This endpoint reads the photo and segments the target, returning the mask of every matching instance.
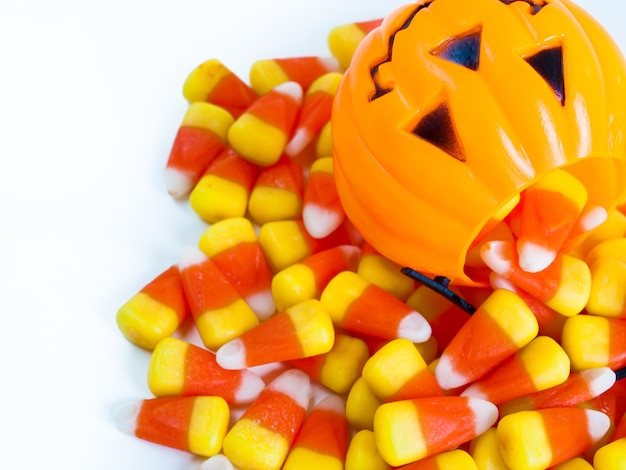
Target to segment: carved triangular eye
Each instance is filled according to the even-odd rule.
[[[479,29],[468,34],[451,39],[441,46],[431,52],[432,54],[445,60],[458,64],[475,71],[478,69],[480,52],[481,38],[481,30]]]
[[[561,46],[545,49],[525,59],[549,85],[563,106],[565,102],[565,89],[563,63],[563,51]]]
[[[455,130],[450,112],[446,103],[442,103],[438,107],[428,114],[424,116],[412,131],[413,134],[425,140],[439,148],[459,161],[465,162],[466,160],[460,141]]]

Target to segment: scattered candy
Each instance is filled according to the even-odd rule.
[[[217,59],[209,59],[190,72],[182,88],[188,107],[176,135],[165,168],[166,189],[173,197],[184,198],[207,227],[195,246],[184,249],[180,261],[156,277],[120,308],[116,318],[119,329],[133,344],[152,351],[146,382],[154,398],[131,402],[117,409],[120,426],[137,437],[205,457],[198,470],[342,469],[351,470],[429,469],[557,470],[620,469],[626,460],[626,233],[626,199],[621,195],[625,172],[618,158],[597,168],[584,155],[623,155],[621,133],[626,117],[619,105],[625,94],[610,80],[588,85],[611,96],[610,151],[599,145],[608,135],[583,120],[593,144],[520,146],[533,155],[545,147],[557,150],[551,158],[568,163],[560,151],[585,150],[573,164],[515,166],[512,187],[487,185],[485,170],[493,180],[509,170],[490,162],[474,166],[485,146],[501,149],[502,138],[463,148],[464,134],[488,135],[457,120],[457,104],[445,103],[415,120],[413,107],[396,127],[407,142],[436,147],[437,163],[409,171],[397,158],[390,163],[369,159],[378,144],[387,153],[403,152],[395,138],[348,126],[333,114],[359,105],[344,84],[365,78],[368,87],[364,102],[392,101],[404,78],[393,71],[406,51],[390,56],[396,33],[414,34],[411,22],[428,3],[419,2],[402,17],[403,8],[382,19],[338,26],[327,35],[331,58],[313,56],[260,60],[251,65],[248,85]],[[482,30],[441,42],[427,57],[473,77],[483,72],[478,66]],[[593,64],[623,61],[599,28],[570,2],[494,2],[503,12],[516,7],[516,16],[566,8],[605,51]],[[547,48],[537,56],[524,57],[526,73],[546,73],[555,48]],[[362,41],[366,51],[397,26],[385,40],[379,62],[360,69],[368,55],[356,51]],[[422,286],[397,261],[426,265]],[[452,199],[434,176],[444,169],[459,196]],[[556,77],[542,77],[539,83],[559,113],[566,108],[544,88]],[[431,195],[416,200],[407,188],[418,187]],[[470,180],[455,174],[460,167],[473,169]],[[464,198],[472,199],[481,209],[466,211]],[[501,152],[517,152],[518,143],[510,141]],[[190,330],[181,327],[187,316],[194,317]],[[202,347],[186,337],[197,331]],[[402,232],[408,228],[420,233],[414,239]],[[626,66],[614,76],[626,78]],[[420,160],[430,151],[420,146]]]

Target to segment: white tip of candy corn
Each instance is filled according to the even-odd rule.
[[[251,372],[242,374],[241,381],[238,389],[234,396],[236,403],[250,403],[256,399],[265,386],[265,382],[260,377],[253,373]]]
[[[333,71],[339,71],[341,68],[339,61],[334,57],[320,57],[319,60],[320,64],[322,64],[326,70]]]
[[[236,370],[245,369],[247,366],[245,345],[241,339],[237,338],[230,341],[219,347],[216,353],[216,361],[223,369]]]
[[[313,137],[311,133],[308,129],[304,128],[300,128],[296,130],[293,136],[288,143],[285,148],[285,153],[289,156],[293,157],[301,153],[305,148],[311,141]]]
[[[276,308],[274,300],[270,290],[267,290],[253,294],[246,297],[245,300],[261,322],[270,317],[275,312]]]
[[[611,423],[610,419],[605,413],[598,411],[589,409],[585,409],[585,411],[587,418],[588,433],[591,439],[594,443],[600,440],[606,434],[610,427]]]
[[[587,213],[582,216],[579,222],[580,227],[586,232],[592,230],[600,225],[606,221],[608,217],[608,214],[605,208],[600,206],[596,206],[588,211]]]
[[[308,233],[314,238],[324,238],[334,231],[341,223],[342,219],[340,215],[334,212],[314,204],[309,203],[303,208],[302,219]]]
[[[276,86],[273,90],[279,93],[290,97],[298,103],[301,103],[303,95],[303,90],[299,83],[292,81],[287,81],[289,82],[284,82]]]
[[[336,395],[328,395],[315,405],[315,408],[318,409],[330,411],[341,415],[345,415],[345,401],[340,397]]]
[[[421,343],[427,341],[430,337],[432,333],[432,329],[429,323],[422,315],[417,312],[413,311],[403,318],[398,327],[397,337],[407,339],[415,343]]]
[[[616,375],[614,371],[608,367],[600,367],[598,368],[588,369],[581,372],[581,375],[585,380],[591,393],[595,396],[599,396],[613,386],[616,380]]]
[[[478,399],[485,400],[489,398],[484,392],[482,388],[479,384],[472,384],[466,388],[460,395],[461,396],[470,397]]]
[[[298,404],[298,405],[306,410],[308,407],[311,396],[311,385],[309,376],[305,373],[296,369],[290,369],[277,376],[267,387],[267,388],[284,394],[288,396]]]
[[[498,408],[492,403],[488,401],[476,398],[468,398],[468,405],[474,414],[475,426],[475,431],[476,435],[480,435],[492,426],[497,421],[498,415]]]
[[[507,246],[505,242],[494,241],[485,243],[481,249],[480,254],[482,259],[488,267],[498,274],[506,276],[507,274],[511,272],[513,266],[510,258],[506,256]]]
[[[203,263],[205,261],[209,258],[198,248],[193,246],[187,246],[183,248],[178,264],[179,269],[182,270],[188,267]]]
[[[127,434],[131,435],[135,434],[137,418],[141,408],[142,400],[129,400],[118,403],[113,410],[113,418],[115,423],[119,430]]]
[[[451,361],[449,355],[443,354],[441,356],[434,371],[436,379],[441,388],[445,390],[448,390],[460,387],[467,383],[467,378],[456,370]]]
[[[181,198],[188,194],[191,190],[193,185],[192,181],[186,173],[173,168],[166,168],[165,173],[165,185],[168,192],[172,197]]]
[[[235,470],[235,468],[228,458],[222,454],[218,454],[213,456],[206,460],[198,466],[197,470]]]
[[[549,266],[554,260],[557,254],[554,250],[548,249],[534,243],[527,242],[518,247],[519,258],[518,263],[523,270],[530,273],[540,272]]]

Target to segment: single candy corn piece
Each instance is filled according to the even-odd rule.
[[[305,56],[303,57],[293,57],[258,60],[250,68],[249,76],[251,87],[259,94],[263,95],[269,92],[277,86],[283,83],[290,81],[298,83],[303,90],[307,90],[316,79],[330,72],[340,72],[340,66],[336,59],[331,57]]]
[[[285,309],[302,301],[315,298],[319,299],[323,290],[333,277],[343,271],[355,271],[358,265],[361,251],[359,247],[351,245],[341,245],[314,254],[278,272],[272,279],[271,288],[278,309]]]
[[[346,401],[346,416],[350,424],[357,429],[362,429],[373,430],[374,417],[378,407],[383,403],[371,390],[364,379],[361,377],[355,381],[348,394]]]
[[[553,309],[563,315],[570,316],[578,314],[585,306],[589,298],[591,286],[591,275],[589,267],[583,260],[564,254],[558,254],[553,262],[545,269],[537,273],[530,273],[525,271],[519,266],[515,248],[512,243],[492,241],[485,244],[481,250],[481,255],[488,267],[498,274],[546,304]]]
[[[388,470],[391,468],[381,457],[376,446],[375,437],[373,431],[366,429],[362,429],[355,434],[350,441],[347,452],[345,464],[345,470]]]
[[[608,213],[607,220],[589,233],[584,239],[581,244],[580,251],[584,256],[599,244],[613,239],[626,237],[626,215],[619,210],[613,210]]]
[[[190,103],[197,102],[210,102],[227,110],[236,118],[257,99],[258,95],[242,80],[220,61],[216,59],[210,59],[197,66],[187,77],[183,86],[183,95]]]
[[[229,425],[230,417],[230,408],[223,398],[216,396],[200,396],[196,397],[161,397],[125,403],[116,410],[119,427],[132,435],[145,440],[176,449],[207,457],[217,454],[220,450]]]
[[[320,158],[332,156],[333,152],[332,134],[332,130],[331,123],[329,122],[323,126],[318,135],[315,145],[315,157]]]
[[[573,407],[558,407],[532,411],[523,411],[511,414],[502,418],[497,425],[497,436],[502,457],[511,470],[541,470],[557,465],[577,456],[593,445],[597,441],[608,431],[610,424],[610,419],[603,413],[596,411]]]
[[[327,40],[329,48],[333,56],[337,58],[342,68],[347,70],[355,51],[360,43],[367,34],[382,23],[382,19],[375,19],[373,20],[365,21],[346,24],[335,27],[329,32]]]
[[[182,253],[179,267],[184,288],[198,332],[205,346],[211,350],[215,350],[227,342],[258,325],[259,321],[254,312],[219,269],[203,252],[194,247],[187,247]]]
[[[479,470],[510,470],[505,463],[500,452],[497,437],[497,432],[495,427],[491,427],[472,440],[469,447],[470,454]]]
[[[322,293],[320,300],[329,312],[335,325],[352,331],[386,339],[404,338],[416,343],[423,342],[429,339],[431,335],[431,327],[422,315],[395,297],[352,271],[344,271],[333,278],[328,284]]]
[[[433,374],[413,343],[405,339],[396,339],[390,341],[369,358],[363,367],[362,376],[369,387],[383,402],[395,401],[404,399],[443,395],[443,391],[438,384]]]
[[[407,305],[420,312],[432,327],[432,336],[436,339],[438,355],[442,353],[463,326],[469,320],[470,315],[454,304],[428,287],[424,286],[418,286],[409,297],[406,301]]]
[[[287,361],[290,365],[306,373],[311,378],[337,394],[343,394],[348,392],[356,381],[360,377],[362,368],[369,357],[369,353],[366,343],[361,339],[344,334],[336,334],[334,343],[329,353]]]
[[[324,238],[337,229],[345,219],[345,213],[338,196],[333,174],[333,157],[324,157],[317,160],[312,164],[304,190],[302,219],[309,234],[316,238]]]
[[[266,223],[262,225],[259,232],[259,242],[274,272],[278,272],[318,252],[341,245],[352,244],[348,233],[339,229],[323,239],[315,239],[307,231],[302,220],[284,220]]]
[[[223,452],[234,466],[242,469],[277,470],[281,468],[305,416],[309,403],[311,391],[309,377],[297,370],[288,370],[277,377],[263,390],[257,399],[246,410],[227,433],[223,441]]]
[[[571,373],[567,379],[561,384],[508,401],[499,406],[501,415],[511,414],[512,412],[555,407],[572,406],[577,406],[602,394],[613,386],[616,380],[616,374],[609,367],[599,367]]]
[[[575,370],[582,370],[597,367],[609,367],[616,370],[626,365],[626,320],[581,314],[567,319],[563,328],[562,341],[563,347],[571,359],[572,365]]]
[[[392,466],[404,465],[457,447],[462,444],[470,441],[491,427],[498,417],[497,407],[490,402],[474,398],[462,397],[433,397],[398,401],[382,404],[376,412],[374,419],[374,432],[378,449],[384,460]]]
[[[197,215],[208,223],[214,223],[230,217],[241,217],[246,213],[249,196],[258,172],[257,166],[243,158],[233,148],[227,147],[222,152],[209,166],[191,192],[189,199],[190,205]]]
[[[435,370],[435,375],[441,387],[445,389],[454,389],[479,379],[507,358],[526,345],[537,336],[538,328],[537,320],[523,300],[513,292],[501,289],[493,292],[489,298],[480,305],[476,311],[462,327],[443,352]]]
[[[581,457],[575,457],[568,460],[563,463],[553,467],[552,466],[552,470],[594,470],[594,467],[584,459]]]
[[[153,351],[148,370],[148,385],[151,392],[157,397],[170,396],[195,396],[206,395],[221,396],[230,405],[250,403],[256,398],[265,385],[264,381],[255,374],[247,370],[225,370],[218,365],[214,353],[180,339],[170,337],[162,340]]]
[[[296,83],[291,81],[279,85],[266,94],[260,97],[238,117],[228,130],[227,138],[230,145],[243,157],[254,163],[264,166],[272,165],[277,162],[282,154],[289,139],[298,114],[302,98],[302,87]]]
[[[276,362],[313,356],[326,353],[331,350],[334,342],[334,329],[330,316],[320,301],[313,299],[296,305],[274,315],[259,325],[220,347],[217,352],[217,363],[225,369],[238,369]]]
[[[347,450],[348,432],[348,425],[345,415],[345,402],[337,396],[329,395],[314,407],[304,421],[283,466],[283,470],[317,470],[321,469],[336,470],[343,470]]]
[[[506,359],[486,375],[475,381],[465,389],[461,395],[479,398],[490,401],[496,405],[515,398],[562,384],[567,380],[570,372],[570,362],[569,358],[561,346],[551,338],[543,336],[538,336],[512,356]]]
[[[171,336],[190,312],[183,288],[179,271],[177,266],[171,266],[160,274],[146,285],[121,306],[116,315],[116,322],[120,330],[128,340],[140,347],[151,350],[164,338]]]
[[[285,155],[283,155],[277,162],[272,165],[265,167],[260,171],[249,198],[248,207],[250,216],[259,225],[274,221],[298,219],[302,216],[303,196],[303,171],[302,166]]]
[[[226,456],[222,454],[217,454],[202,462],[197,468],[197,470],[237,470]]]
[[[589,299],[586,306],[586,312],[590,314],[611,317],[617,317],[622,318],[626,317],[626,263],[617,259],[605,257],[600,257],[590,266],[591,274],[591,287]]]
[[[593,463],[595,470],[626,470],[626,438],[621,438],[603,446],[597,450],[593,458]]]
[[[365,279],[390,293],[402,301],[406,301],[416,288],[416,282],[412,279],[401,272],[401,266],[394,262],[383,256],[369,244],[365,242],[362,248],[362,256],[358,266],[357,273]],[[419,308],[413,307],[419,311]]]
[[[563,252],[578,252],[582,258],[585,252],[580,249],[582,244],[588,237],[590,233],[608,220],[608,212],[604,207],[587,204],[582,211],[571,230],[568,238],[561,250]]]
[[[252,223],[244,217],[233,217],[212,224],[201,236],[198,242],[199,249],[210,258],[252,309],[261,321],[266,319],[274,313],[276,309],[271,290],[272,272],[258,239]]]
[[[590,267],[599,259],[606,258],[626,262],[626,237],[619,237],[606,240],[595,245],[585,256],[585,260]]]
[[[567,317],[558,313],[547,305],[530,294],[524,291],[508,280],[493,272],[489,276],[490,285],[495,289],[505,289],[515,293],[526,303],[537,319],[538,327],[538,334],[544,336],[548,336],[560,342],[563,326]]]
[[[526,190],[522,206],[520,225],[517,242],[517,250],[519,257],[519,265],[525,271],[534,273],[543,270],[552,263],[568,238],[587,201],[588,195],[585,186],[574,176],[562,169],[555,169],[544,176]]]
[[[437,454],[412,463],[407,464],[397,468],[396,470],[478,470],[477,464],[469,453],[460,449],[454,449]]]
[[[168,159],[165,172],[165,183],[169,194],[178,198],[186,196],[193,188],[209,165],[221,152],[225,145],[228,130],[235,120],[230,113],[221,107],[205,102],[190,103],[184,116],[174,140]]]
[[[330,72],[319,77],[309,86],[303,98],[301,111],[292,137],[285,148],[285,153],[290,156],[295,156],[301,153],[307,145],[312,142],[321,130],[324,125],[330,121],[333,102],[336,91],[343,75],[338,72]]]

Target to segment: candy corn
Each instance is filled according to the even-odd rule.
[[[190,206],[200,218],[209,223],[214,223],[229,217],[242,217],[246,212],[250,193],[257,175],[257,169],[256,165],[244,159],[231,148],[227,147],[211,163],[191,192],[189,199]]]
[[[179,198],[186,196],[193,188],[211,162],[224,148],[228,131],[234,120],[229,112],[213,104],[201,102],[190,103],[173,142],[166,166],[165,178],[167,190],[171,196]]]
[[[474,398],[460,397],[435,397],[399,401],[383,404],[377,409],[374,419],[374,431],[379,452],[385,461],[393,466],[404,465],[444,451],[451,450],[479,435],[494,424],[498,415],[497,408],[490,402]]]
[[[345,466],[345,470],[388,470],[391,468],[382,458],[377,450],[374,433],[370,430],[362,429],[355,434],[350,441],[346,457]]]
[[[215,350],[227,342],[259,324],[258,318],[241,296],[215,264],[198,249],[194,247],[188,247],[183,251],[179,265],[183,285],[197,329],[204,344],[208,349]]]
[[[520,225],[518,234],[517,247],[520,267],[525,271],[535,273],[548,267],[554,260],[569,236],[587,201],[587,191],[584,185],[575,177],[565,170],[557,169],[550,172],[526,190],[522,205]]]
[[[496,405],[520,396],[553,387],[562,384],[568,378],[570,371],[570,359],[559,344],[551,338],[543,336],[538,336],[513,355],[505,360],[485,376],[475,381],[465,389],[461,395],[475,397],[490,401]]]
[[[483,376],[504,360],[534,339],[538,331],[538,324],[533,314],[525,303],[514,293],[504,290],[496,290],[477,310],[463,326],[443,352],[435,369],[435,375],[441,387],[445,389],[453,389],[467,384]]]
[[[509,470],[503,459],[499,449],[499,445],[497,437],[497,432],[495,427],[491,427],[475,438],[470,442],[469,451],[478,469],[485,470]]]
[[[258,95],[218,59],[210,59],[197,66],[187,77],[183,86],[183,95],[190,103],[201,101],[210,102],[227,110],[236,118],[255,101]]]
[[[347,69],[351,61],[353,55],[358,45],[367,34],[382,23],[382,19],[376,19],[372,20],[352,23],[338,26],[332,29],[329,34],[327,40],[329,48],[333,56],[337,58],[342,68]]]
[[[298,304],[272,316],[261,324],[225,344],[217,350],[217,361],[220,366],[227,369],[238,369],[292,359],[297,359],[327,353],[332,348],[334,341],[334,330],[330,316],[324,307],[318,300],[312,299]]]
[[[120,406],[117,411],[118,425],[127,432],[142,439],[173,448],[190,452],[202,456],[208,457],[216,454],[220,451],[230,421],[230,410],[225,400],[217,396],[201,396],[197,397],[165,397],[129,402]]]
[[[198,242],[198,246],[202,252],[212,260],[261,321],[266,319],[274,313],[276,309],[271,290],[272,276],[271,269],[259,243],[254,228],[248,219],[241,217],[235,217],[220,221],[211,225],[201,236]]]
[[[307,375],[297,370],[290,370],[281,374],[270,383],[230,429],[223,440],[223,452],[236,467],[264,470],[279,470],[283,464],[304,418],[310,397],[310,381]]]
[[[502,457],[511,470],[542,470],[561,463],[580,454],[596,442],[608,431],[610,424],[609,418],[603,413],[596,411],[572,407],[562,407],[530,411],[523,411],[511,414],[502,418],[497,426],[497,436]]]
[[[272,278],[271,285],[272,294],[278,309],[285,309],[302,301],[315,298],[319,299],[323,291],[332,278],[343,271],[355,271],[358,265],[361,251],[358,247],[351,245],[340,245],[311,255],[304,259],[280,271]]]
[[[274,221],[297,219],[302,216],[303,192],[303,170],[300,164],[283,155],[275,164],[263,168],[260,172],[251,193],[248,205],[251,218],[259,225]]]
[[[151,391],[156,397],[171,396],[191,396],[208,395],[221,396],[230,405],[249,403],[256,398],[265,385],[262,379],[248,370],[225,370],[218,365],[214,353],[180,339],[170,337],[162,340],[153,351],[148,370],[148,384]]]
[[[251,87],[258,93],[263,95],[269,92],[277,86],[283,83],[290,81],[298,83],[303,90],[307,90],[316,79],[327,73],[340,71],[340,66],[336,59],[329,57],[306,56],[302,57],[296,57],[269,59],[259,60],[252,64],[249,74]]]
[[[626,317],[626,263],[617,259],[602,257],[596,260],[591,266],[591,287],[589,299],[586,305],[586,312],[590,314],[612,317],[618,317],[622,318]]]
[[[330,395],[316,405],[304,421],[283,466],[283,470],[311,470],[323,468],[330,470],[343,470],[347,448],[348,434],[348,426],[345,415],[345,403],[338,396]]]
[[[171,336],[190,312],[181,281],[180,274],[177,266],[171,266],[146,285],[136,294],[121,306],[116,315],[116,321],[120,330],[128,340],[140,347],[151,350],[164,338]]]
[[[593,458],[593,463],[595,470],[622,470],[626,469],[626,438],[622,438],[620,439],[605,445],[598,449]]]
[[[378,252],[368,243],[364,243],[362,249],[362,256],[358,266],[357,273],[365,279],[390,293],[402,301],[407,301],[408,297],[413,293],[416,287],[415,281],[401,272],[401,266],[385,257]],[[420,307],[413,305],[416,310],[420,311]]]
[[[485,262],[494,272],[507,279],[520,288],[545,303],[559,313],[566,316],[576,315],[584,308],[589,298],[591,286],[591,276],[589,268],[585,262],[577,258],[563,254],[558,254],[553,262],[545,269],[537,273],[530,273],[525,271],[519,266],[515,248],[511,243],[491,241],[485,244],[481,250],[481,256]]]
[[[298,114],[302,98],[302,87],[296,83],[291,81],[279,85],[266,94],[260,97],[235,120],[228,130],[227,137],[229,144],[243,157],[262,166],[267,166],[276,163],[282,154],[289,139]]]
[[[400,470],[478,470],[476,463],[470,454],[463,450],[459,449],[455,449],[440,453],[406,465],[399,467]]]
[[[346,415],[349,422],[355,429],[365,429],[372,430],[376,411],[382,402],[371,390],[364,379],[361,377],[355,381],[348,394],[346,402]]]
[[[333,278],[328,284],[322,293],[320,300],[329,312],[335,325],[353,331],[387,339],[405,338],[413,342],[423,342],[429,339],[431,332],[430,326],[421,314],[415,311],[392,295],[375,285],[371,284],[354,272],[344,271]]]

